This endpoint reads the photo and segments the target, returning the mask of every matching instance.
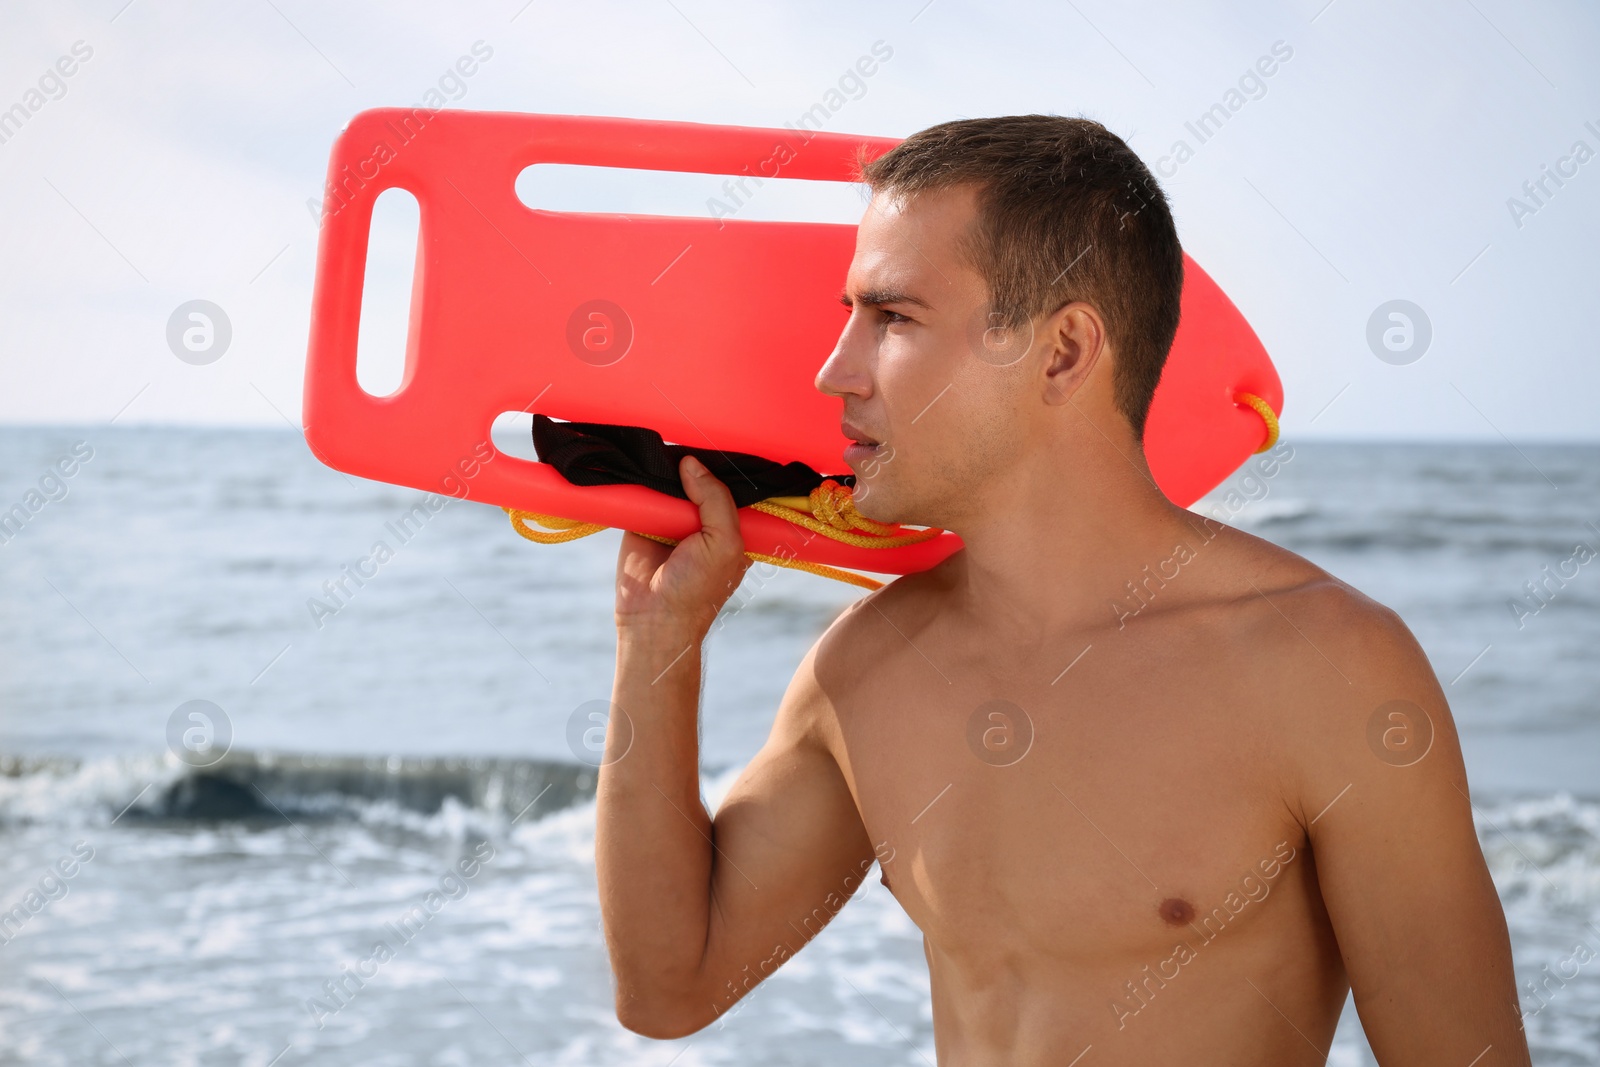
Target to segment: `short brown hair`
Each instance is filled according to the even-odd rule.
[[[1037,114],[944,122],[918,132],[874,160],[858,159],[858,178],[876,191],[902,196],[969,183],[978,186],[979,222],[962,244],[975,268],[986,278],[998,324],[1017,328],[1072,301],[1083,300],[1099,310],[1115,350],[1114,397],[1137,437],[1141,439],[1150,403],[1178,326],[1183,275],[1182,253],[1167,200],[1146,166],[1122,139],[1092,120]]]

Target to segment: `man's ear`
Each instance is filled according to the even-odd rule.
[[[1081,387],[1104,354],[1105,346],[1105,327],[1099,313],[1089,304],[1075,300],[1064,305],[1047,318],[1040,331],[1047,345],[1044,369],[1043,398],[1046,403],[1056,405],[1068,403]]]

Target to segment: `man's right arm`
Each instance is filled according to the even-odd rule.
[[[616,1011],[624,1027],[661,1039],[692,1033],[715,1020],[815,934],[846,901],[871,865],[873,852],[844,778],[822,735],[828,702],[816,680],[815,660],[828,634],[806,655],[784,697],[769,739],[736,782],[714,818],[706,811],[700,792],[697,726],[702,642],[717,609],[744,567],[736,511],[725,487],[711,478],[691,484],[691,474],[684,485],[702,512],[702,530],[668,555],[660,545],[626,534],[619,574],[618,651],[612,702],[626,713],[628,728],[611,727],[598,785],[596,857],[602,915],[616,983]]]

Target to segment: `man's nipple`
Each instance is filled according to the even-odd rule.
[[[1172,926],[1183,926],[1191,923],[1195,915],[1195,910],[1192,904],[1184,899],[1175,897],[1163,900],[1159,906],[1158,910],[1163,921]]]

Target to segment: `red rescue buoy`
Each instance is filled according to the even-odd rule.
[[[580,116],[375,108],[355,116],[333,146],[323,210],[304,397],[305,439],[320,461],[350,474],[458,497],[677,539],[698,529],[698,511],[686,501],[636,485],[574,486],[547,465],[491,452],[490,426],[502,412],[534,410],[558,419],[649,427],[671,442],[751,453],[783,463],[798,460],[824,473],[842,470],[839,402],[812,386],[849,313],[836,300],[854,250],[854,225],[545,211],[521,204],[513,187],[523,169],[538,162],[848,182],[859,146],[877,155],[899,142],[845,134]],[[1268,438],[1263,416],[1238,397],[1250,393],[1281,412],[1282,390],[1275,368],[1249,325],[1217,285],[1187,256],[1181,324],[1146,425],[1146,452],[1157,484],[1185,507],[1221,481]],[[356,382],[357,337],[372,206],[380,192],[392,187],[408,189],[420,203],[418,250],[402,386],[389,396],[373,396]],[[748,506],[739,513],[747,550],[892,575],[923,570],[960,548],[954,533],[894,548],[854,548]],[[705,293],[740,294],[714,317],[703,314]]]

